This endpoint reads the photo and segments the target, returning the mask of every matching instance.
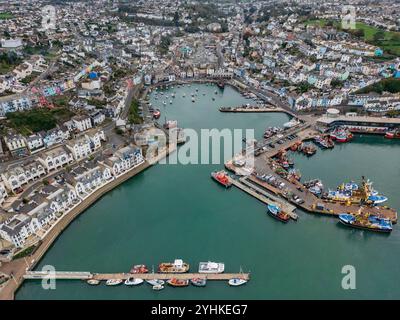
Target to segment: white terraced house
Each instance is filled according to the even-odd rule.
[[[113,177],[110,168],[100,165],[96,164],[90,168],[86,168],[82,166],[75,168],[66,176],[66,180],[69,185],[75,189],[77,195],[82,199],[84,199],[92,193],[96,189],[104,185],[110,181]]]
[[[39,161],[44,165],[47,171],[52,171],[72,163],[74,162],[74,158],[72,152],[63,146],[61,146],[52,150],[45,152],[39,157]]]
[[[85,131],[91,128],[92,128],[92,124],[91,119],[89,116],[75,116],[71,119],[76,129],[81,132]]]
[[[8,194],[4,185],[4,184],[0,182],[0,207],[2,206],[8,196]]]
[[[67,142],[66,146],[72,153],[75,159],[76,160],[80,160],[89,156],[92,152],[91,144],[91,140],[87,137],[85,136],[80,138],[70,141]]]
[[[33,153],[37,152],[44,149],[45,147],[42,137],[39,135],[34,134],[26,138],[25,137],[26,145],[27,145],[30,152]]]
[[[114,176],[118,176],[126,171],[139,165],[144,162],[144,157],[143,159],[141,148],[131,146],[127,146],[118,150],[114,155],[110,157],[105,161],[105,165],[109,166],[112,170]]]
[[[106,138],[103,130],[98,131],[89,133],[88,132],[85,136],[92,142],[92,150],[94,151],[100,148],[101,146],[101,141],[106,141]]]
[[[18,188],[45,175],[46,173],[45,169],[43,165],[36,161],[32,161],[24,164],[20,166],[10,168],[4,172],[1,173],[1,177],[7,189],[13,192],[15,192]]]
[[[17,214],[0,225],[0,236],[6,240],[12,243],[17,247],[23,247],[24,244],[29,236],[33,234],[37,231],[41,229],[41,226],[37,218],[33,218],[25,214]]]
[[[10,134],[6,136],[5,135],[4,140],[9,150],[12,152],[22,148],[26,148],[26,145],[25,140],[23,136],[19,134]]]

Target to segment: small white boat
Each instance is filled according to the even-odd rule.
[[[164,287],[164,286],[160,284],[156,284],[158,285],[155,285],[151,288],[154,290],[159,291],[165,288]]]
[[[100,280],[94,279],[91,279],[87,280],[87,283],[90,285],[96,285],[100,284]]]
[[[147,283],[153,286],[160,285],[161,285],[161,286],[165,284],[164,280],[154,279],[152,280],[146,280]]]
[[[124,281],[121,279],[110,279],[106,281],[106,285],[109,286],[115,286],[120,284]]]
[[[247,280],[237,278],[233,278],[228,281],[228,284],[231,286],[238,286],[243,285],[247,283]]]
[[[135,286],[143,283],[144,281],[143,279],[133,278],[127,278],[129,279],[125,280],[124,284],[128,286]]]

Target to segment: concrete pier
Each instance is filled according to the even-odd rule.
[[[234,278],[249,280],[251,275],[248,273],[212,273],[208,274],[202,273],[143,273],[139,274],[123,273],[101,273],[79,272],[58,271],[58,272],[51,273],[40,271],[27,271],[23,278],[33,280],[53,279],[60,280],[86,280],[93,279],[101,281],[106,281],[112,279],[119,279],[124,280],[132,278],[147,280],[156,280],[154,279],[165,280],[173,279],[188,280],[198,278],[210,280],[216,280],[227,281]]]

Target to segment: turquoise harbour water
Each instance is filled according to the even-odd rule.
[[[163,165],[159,164],[134,177],[106,195],[74,221],[55,243],[38,266],[53,265],[58,271],[127,272],[133,264],[143,263],[156,268],[158,263],[180,258],[191,264],[192,270],[196,270],[199,261],[225,261],[226,272],[238,272],[241,265],[244,271],[251,271],[251,280],[245,286],[233,288],[224,282],[209,282],[206,287],[167,288],[155,293],[147,283],[137,287],[106,287],[104,283],[94,287],[79,281],[57,281],[55,290],[43,290],[39,281],[25,281],[16,295],[17,299],[309,299],[360,299],[364,298],[400,299],[399,251],[400,239],[399,225],[389,236],[347,228],[339,224],[335,218],[312,215],[297,210],[300,220],[285,225],[267,215],[265,205],[235,188],[225,190],[210,179],[210,172],[224,165]],[[294,154],[295,165],[303,174],[303,180],[319,177],[330,188],[350,179],[359,180],[362,174],[374,181],[374,187],[389,198],[388,204],[400,210],[400,145],[399,141],[388,141],[378,136],[356,136],[353,142],[339,145],[332,150],[318,150],[316,155],[310,158]],[[172,104],[161,108],[162,99],[151,98],[153,105],[160,107],[163,120],[165,110],[169,119],[177,119],[180,126],[188,128],[254,128],[259,138],[267,126],[281,125],[289,119],[285,114],[238,114],[220,113],[217,107],[242,104],[246,101],[236,91],[229,87],[215,95],[216,86],[193,85],[189,87],[172,89],[178,93]],[[343,290],[341,286],[342,277],[341,270],[344,265],[353,265],[356,269],[356,290]],[[190,96],[198,86],[199,93],[195,103],[191,103]],[[186,98],[181,97],[186,91]]]

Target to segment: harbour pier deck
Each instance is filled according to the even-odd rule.
[[[231,113],[259,113],[278,112],[286,112],[286,110],[282,109],[282,108],[270,106],[271,107],[245,107],[247,108],[242,107],[224,108],[222,106],[219,110],[220,112]]]
[[[59,280],[86,280],[93,279],[101,281],[106,281],[110,279],[120,279],[125,280],[129,278],[134,278],[146,280],[155,280],[153,279],[166,280],[173,279],[188,280],[196,278],[211,280],[227,281],[234,278],[249,280],[250,278],[250,273],[212,273],[208,274],[202,273],[142,273],[138,274],[124,273],[101,273],[79,272],[73,272],[63,271],[50,273],[41,271],[27,271],[23,279],[37,280],[50,279],[48,278]]]
[[[231,177],[229,177],[230,182],[235,186],[240,189],[244,191],[257,199],[266,204],[272,204],[280,207],[286,212],[294,219],[297,219],[297,215],[294,212],[296,207],[285,201],[285,200],[273,195],[262,189],[256,186],[246,179],[248,177],[243,177],[238,180]]]

